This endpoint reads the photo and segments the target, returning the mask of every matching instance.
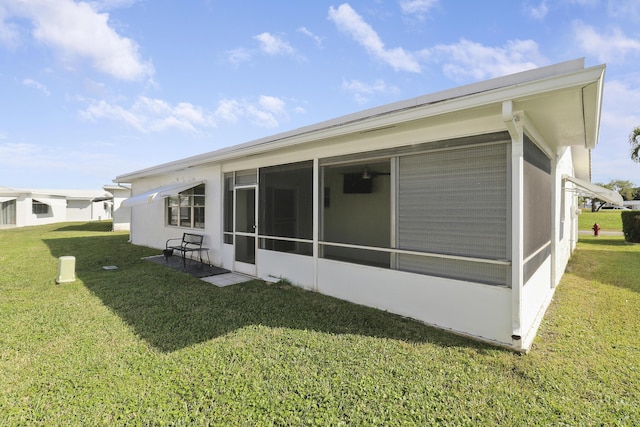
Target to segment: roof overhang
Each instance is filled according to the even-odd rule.
[[[10,197],[0,196],[0,203],[8,202],[9,201],[15,200],[18,198],[16,197]]]
[[[621,195],[614,191],[589,182],[578,178],[565,175],[563,175],[563,180],[570,181],[579,187],[579,191],[582,195],[599,199],[617,206],[623,206],[624,201]]]
[[[156,188],[141,194],[126,199],[121,203],[121,207],[128,207],[149,204],[159,201],[166,197],[178,195],[181,192],[201,184],[205,183],[205,181],[193,181],[189,182],[183,182]]]
[[[512,101],[514,111],[525,111],[537,128],[546,143],[553,149],[562,146],[579,146],[590,150],[597,144],[605,65],[584,68],[584,59],[578,59],[442,91],[366,110],[264,138],[117,176],[113,181],[119,183],[129,183],[135,180],[208,164],[212,164],[306,144],[387,128],[407,126],[422,120],[440,118],[454,113],[492,110],[500,116],[503,102]]]

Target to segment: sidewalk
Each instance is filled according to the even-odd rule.
[[[622,231],[602,231],[603,230],[599,231],[599,236],[622,236],[624,235]],[[582,235],[593,235],[593,230],[579,230],[579,234]]]

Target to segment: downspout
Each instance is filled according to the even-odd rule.
[[[522,322],[522,298],[523,276],[524,247],[523,240],[523,220],[524,192],[523,180],[524,172],[524,155],[523,122],[521,113],[513,111],[513,101],[504,101],[502,105],[502,118],[511,137],[511,261],[511,291],[512,299],[511,303],[512,321],[512,344],[517,349],[523,349]]]

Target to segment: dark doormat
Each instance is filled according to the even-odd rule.
[[[186,269],[183,265],[182,257],[173,255],[166,260],[163,255],[158,255],[145,258],[146,260],[175,269],[189,274],[195,277],[200,278],[212,276],[221,274],[230,273],[230,271],[225,269],[205,264],[196,260],[186,259]]]

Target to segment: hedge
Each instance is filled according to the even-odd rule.
[[[640,243],[640,211],[637,210],[633,211],[625,211],[621,213],[622,217],[623,233],[627,242]]]

